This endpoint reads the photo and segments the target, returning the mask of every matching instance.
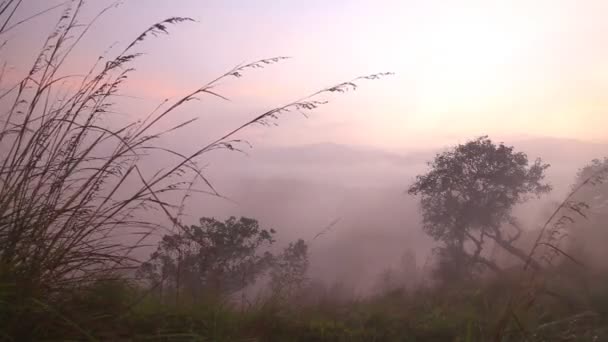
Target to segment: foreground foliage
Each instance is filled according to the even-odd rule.
[[[500,337],[495,337],[495,330],[508,299],[505,295],[518,287],[514,277],[498,278],[486,282],[462,283],[445,288],[423,288],[409,292],[398,289],[361,300],[339,301],[326,290],[309,291],[296,299],[277,301],[266,298],[246,307],[225,302],[199,300],[174,304],[161,303],[157,297],[147,295],[144,289],[120,280],[92,284],[81,289],[68,298],[49,299],[48,303],[31,303],[29,310],[29,330],[26,321],[18,334],[5,325],[11,320],[1,319],[2,331],[10,333],[14,340],[67,340],[184,341],[522,341],[601,341],[608,338],[608,273],[601,278],[596,277],[588,294],[562,292],[563,298],[539,296],[529,312],[512,312],[518,323],[511,322]],[[555,282],[549,286],[563,289],[569,285]],[[11,317],[4,307],[1,318]]]

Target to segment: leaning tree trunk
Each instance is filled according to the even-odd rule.
[[[505,240],[499,235],[491,238],[502,248],[525,263],[530,265],[534,270],[539,270],[543,267],[535,260],[527,254],[522,250],[518,248],[513,245],[508,241]]]

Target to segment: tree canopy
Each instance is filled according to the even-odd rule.
[[[183,227],[181,232],[164,236],[160,242],[156,252],[152,254],[150,261],[142,265],[139,273],[148,279],[154,281],[167,288],[173,289],[177,293],[182,290],[186,290],[193,296],[200,296],[204,291],[216,294],[230,294],[242,289],[255,281],[256,277],[271,266],[273,257],[269,250],[263,250],[273,243],[274,230],[261,229],[256,219],[231,217],[223,222],[210,218],[201,218],[198,226]]]
[[[303,284],[308,265],[308,247],[302,239],[292,242],[279,254],[272,254],[270,248],[274,241],[275,229],[261,229],[257,220],[244,217],[239,218],[231,217],[223,222],[215,219],[202,217],[199,224],[181,228],[180,232],[164,236],[149,261],[142,264],[138,271],[140,276],[157,288],[162,299],[163,293],[171,292],[177,299],[181,294],[193,298],[204,296],[229,295],[239,291],[252,284],[269,270],[272,288],[276,291],[289,292]]]
[[[474,263],[482,263],[492,268],[497,268],[494,264],[481,257],[485,239],[491,239],[512,254],[520,258],[525,258],[525,253],[513,246],[513,242],[517,240],[521,234],[521,228],[512,215],[512,209],[517,204],[550,191],[552,186],[544,182],[545,170],[550,166],[537,159],[530,164],[526,154],[522,152],[515,152],[513,147],[494,143],[486,135],[436,155],[435,159],[429,163],[430,171],[418,176],[407,192],[413,195],[419,195],[423,218],[423,230],[436,240],[464,251],[466,242],[474,246],[469,256]],[[510,235],[504,225],[509,224],[514,231]]]

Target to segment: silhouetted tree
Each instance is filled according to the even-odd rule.
[[[545,170],[550,166],[538,159],[530,165],[526,154],[513,151],[513,147],[493,143],[488,137],[484,136],[457,146],[451,150],[438,154],[429,165],[431,169],[428,173],[417,176],[415,183],[409,188],[408,194],[419,195],[423,216],[423,227],[426,233],[438,241],[443,242],[443,261],[447,255],[459,255],[458,260],[467,264],[470,271],[473,265],[483,265],[497,271],[500,270],[496,264],[482,255],[484,246],[489,239],[521,260],[527,260],[527,254],[513,245],[520,236],[523,230],[511,214],[514,206],[527,200],[532,196],[539,196],[550,191],[551,186],[543,182]],[[539,267],[534,262],[533,267]]]
[[[270,287],[274,295],[280,297],[286,297],[292,295],[303,288],[307,280],[306,275],[309,263],[308,256],[308,247],[304,240],[300,239],[298,241],[290,243],[274,260],[270,273]]]
[[[213,218],[201,218],[198,226],[183,227],[183,231],[176,234],[165,235],[159,244],[157,251],[152,254],[151,259],[140,267],[140,275],[152,282],[159,287],[162,294],[163,288],[173,290],[177,300],[181,290],[188,291],[194,298],[202,295],[204,290],[211,295],[229,295],[244,288],[252,283],[273,264],[273,254],[262,250],[273,243],[274,230],[261,229],[256,219],[231,217],[223,223]]]
[[[604,228],[608,219],[608,215],[605,209],[608,205],[608,157],[602,160],[594,159],[579,171],[572,187],[573,195],[562,204],[562,208],[554,222],[552,229],[545,235],[549,236],[542,241],[554,245],[559,245],[561,237],[569,236],[569,254],[587,264],[599,266],[598,260],[604,260],[606,256],[604,243],[608,235]],[[581,221],[581,217],[586,218]]]
[[[573,188],[581,187],[576,191],[575,198],[583,201],[592,208],[596,208],[597,209],[606,207],[608,203],[608,158],[604,158],[603,160],[595,159],[591,161],[588,165],[579,170]],[[599,213],[599,210],[594,210]]]

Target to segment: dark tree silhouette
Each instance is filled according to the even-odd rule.
[[[577,189],[575,196],[574,196],[576,200],[583,201],[592,208],[602,208],[608,205],[608,158],[602,159],[604,160],[594,159],[587,165],[578,171],[573,189]]]
[[[429,165],[431,169],[428,173],[418,176],[414,184],[409,188],[408,194],[419,195],[423,214],[423,227],[426,233],[438,241],[443,242],[446,254],[459,254],[458,260],[465,260],[469,270],[473,267],[484,266],[499,272],[498,266],[491,260],[483,256],[483,249],[488,241],[492,241],[513,255],[523,260],[527,260],[527,254],[515,246],[514,242],[521,236],[522,229],[512,214],[513,207],[518,203],[522,203],[534,196],[539,196],[550,191],[551,186],[543,182],[546,169],[550,166],[537,159],[530,166],[526,154],[519,152],[514,152],[513,147],[493,143],[486,135],[437,155]],[[535,262],[532,267],[540,267]]]
[[[294,294],[303,288],[307,280],[306,275],[309,263],[308,256],[308,246],[304,240],[300,239],[294,243],[290,243],[275,259],[270,272],[270,287],[274,295],[278,298],[288,297]]]
[[[183,231],[178,234],[165,235],[160,243],[156,252],[152,254],[151,260],[140,267],[140,275],[156,285],[161,292],[171,290],[177,298],[182,290],[195,298],[205,294],[214,295],[229,295],[244,288],[252,283],[273,264],[274,256],[264,249],[273,243],[274,230],[261,229],[256,219],[231,217],[224,222],[211,218],[201,218],[198,226],[183,227]]]
[[[562,250],[554,248],[560,246],[563,238],[568,237],[568,254],[575,263],[582,263],[596,267],[600,265],[597,260],[605,260],[605,242],[608,237],[605,227],[608,219],[608,215],[605,209],[608,205],[608,158],[593,160],[578,172],[572,188],[572,194],[560,205],[550,228],[538,241],[537,245],[554,246],[548,249],[554,254],[550,255],[548,261],[561,254]]]

